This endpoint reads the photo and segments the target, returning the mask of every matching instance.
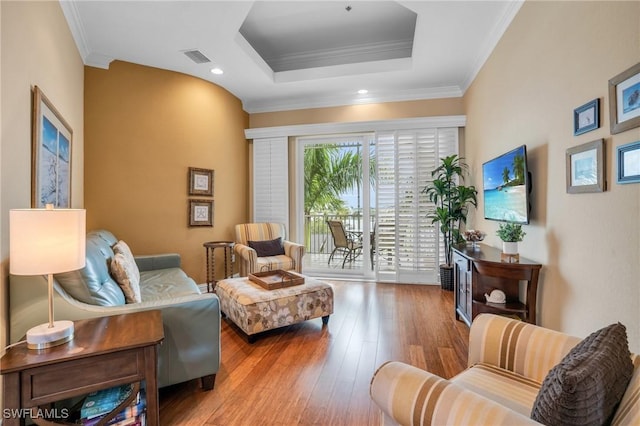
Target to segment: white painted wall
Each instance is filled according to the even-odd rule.
[[[612,136],[609,127],[608,80],[640,61],[640,2],[544,2],[526,1],[464,97],[467,118],[466,139],[466,156],[472,163],[474,185],[482,186],[482,163],[521,144],[527,144],[530,168],[533,174],[533,220],[520,247],[520,254],[544,264],[538,298],[538,321],[541,325],[582,337],[608,324],[619,321],[627,327],[631,350],[640,353],[640,184],[615,184],[615,146],[640,140],[640,127]],[[567,149],[601,138],[606,140],[606,193],[567,194],[565,182],[565,154]],[[578,136],[573,136],[573,110],[594,98],[601,98],[601,128]],[[499,223],[482,220],[483,212],[479,209],[470,225],[488,233],[486,243],[499,248],[500,240],[494,235]]]
[[[84,115],[83,111],[84,67],[58,2],[50,1],[1,1],[0,6],[0,185],[0,339],[2,349],[7,342],[7,316],[9,236],[9,210],[13,208],[30,208],[31,195],[31,89],[35,84],[39,86],[73,129],[72,156],[72,207],[80,208],[84,205],[83,178]]]

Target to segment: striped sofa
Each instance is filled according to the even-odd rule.
[[[539,424],[530,418],[531,410],[541,384],[547,374],[581,339],[523,322],[496,315],[482,314],[475,318],[470,331],[468,368],[450,380],[444,379],[418,368],[399,362],[389,362],[381,366],[375,373],[370,386],[371,399],[382,409],[384,424],[419,425],[516,425]],[[634,373],[614,416],[611,424],[615,426],[630,425],[640,425],[640,356],[632,355]]]
[[[284,225],[279,223],[247,223],[235,225],[236,242],[234,249],[239,265],[239,276],[245,277],[254,272],[261,272],[275,270],[279,269],[284,270],[293,270],[299,273],[302,273],[302,259],[304,255],[304,246],[286,240],[285,229]],[[264,241],[277,239],[281,237],[284,248],[284,254],[275,256],[258,257],[256,252],[253,248],[249,247],[249,241]]]

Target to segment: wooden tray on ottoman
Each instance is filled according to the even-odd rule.
[[[304,284],[305,279],[302,275],[288,271],[280,270],[273,270],[275,271],[256,272],[248,276],[249,280],[268,290],[279,289]]]

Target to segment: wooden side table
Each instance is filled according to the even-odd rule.
[[[212,293],[218,280],[215,279],[215,249],[222,248],[224,252],[224,277],[225,279],[230,277],[228,266],[231,262],[231,272],[233,272],[233,250],[235,243],[231,241],[211,241],[203,244],[206,251],[206,261],[207,283],[207,291]]]
[[[539,275],[542,265],[534,261],[519,256],[517,263],[503,261],[502,250],[482,244],[475,247],[462,244],[453,247],[454,272],[454,300],[457,320],[462,318],[469,326],[477,315],[487,312],[512,316],[514,315],[529,323],[536,324],[537,287]],[[487,302],[484,295],[495,289],[502,290],[506,296],[507,302],[502,304]],[[519,296],[521,282],[526,284],[526,300],[521,303]]]
[[[26,343],[9,348],[0,361],[0,373],[4,376],[3,385],[3,422],[4,426],[24,423],[24,408],[39,407],[53,402],[84,395],[95,391],[129,383],[146,381],[147,412],[146,417],[148,425],[159,425],[159,413],[157,375],[157,348],[164,338],[161,312],[157,310],[146,311],[84,320],[74,321],[75,332],[74,339],[68,343],[40,351],[27,349]]]

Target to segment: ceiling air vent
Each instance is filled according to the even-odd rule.
[[[187,51],[183,51],[184,54],[194,62],[198,64],[207,63],[211,62],[212,61],[203,54],[203,53],[198,50],[189,50]]]

